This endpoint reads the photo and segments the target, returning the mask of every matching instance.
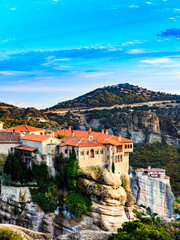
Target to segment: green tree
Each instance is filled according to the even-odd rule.
[[[153,222],[152,219],[148,218],[143,218],[140,220],[132,221],[124,223],[121,228],[118,229],[118,233],[116,234],[112,234],[109,239],[110,240],[172,240],[172,238],[170,236],[158,222]]]
[[[75,149],[73,148],[71,153],[70,154],[69,163],[68,161],[67,170],[67,176],[68,188],[72,190],[75,189],[76,189],[77,185],[77,179],[79,175],[79,174],[78,170],[80,169],[78,161],[76,159]]]
[[[10,174],[13,181],[15,180],[22,181],[27,181],[31,179],[32,177],[31,171],[28,169],[27,169],[26,165],[17,152],[9,152],[8,157],[7,155],[6,161],[4,167],[4,173],[8,174],[8,175]]]
[[[112,171],[114,174],[115,172],[115,165],[113,161],[112,163],[112,167],[111,165]]]
[[[2,153],[0,153],[0,173],[2,176],[4,166],[6,159],[7,155],[6,155]]]

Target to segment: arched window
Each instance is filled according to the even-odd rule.
[[[94,158],[94,151],[95,150],[91,149],[90,154],[90,158]]]

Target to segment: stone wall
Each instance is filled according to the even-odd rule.
[[[9,150],[10,152],[12,147],[13,148],[19,145],[19,143],[7,143],[9,144],[5,143],[0,143],[0,153],[8,154]]]
[[[1,185],[1,199],[5,202],[13,201],[18,202],[24,202],[31,201],[31,195],[29,191],[29,188],[27,187],[17,187],[7,186]]]

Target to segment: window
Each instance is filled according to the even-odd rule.
[[[91,149],[90,154],[90,158],[94,158],[94,151],[95,150]]]
[[[84,151],[81,151],[81,155],[84,155]]]
[[[68,152],[68,149],[65,149],[65,154],[69,153]]]
[[[103,154],[103,150],[101,150],[101,154]]]
[[[85,153],[88,155],[89,155],[89,150]]]
[[[131,143],[130,148],[132,148],[132,144]]]
[[[99,154],[99,150],[98,151],[97,149],[96,154]]]

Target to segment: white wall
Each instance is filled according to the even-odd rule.
[[[13,148],[19,145],[19,143],[14,144],[16,143],[7,143],[9,144],[5,143],[7,144],[1,143],[0,144],[0,153],[8,154],[9,150],[10,152],[12,147]]]
[[[22,138],[22,145],[23,145],[31,147],[38,148],[39,153],[42,153],[42,142],[38,142],[34,141],[24,140]]]

